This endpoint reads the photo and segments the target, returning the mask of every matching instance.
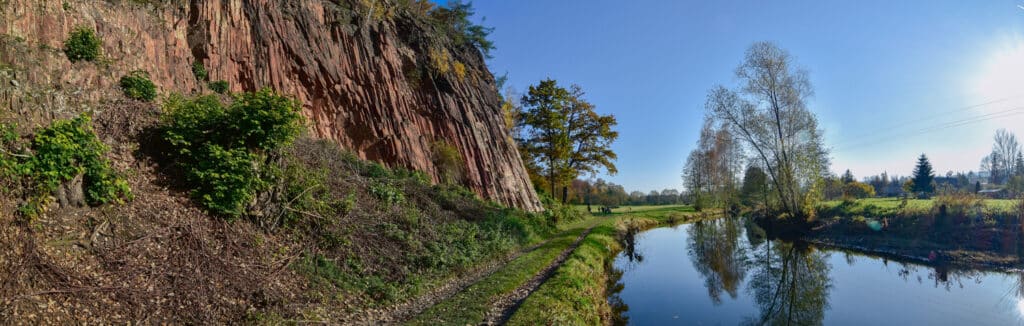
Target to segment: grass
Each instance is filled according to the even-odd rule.
[[[593,325],[602,324],[602,316],[610,315],[610,309],[605,300],[609,261],[621,247],[615,238],[616,234],[615,228],[603,223],[591,232],[552,277],[526,299],[509,321],[508,325]]]
[[[407,324],[414,325],[427,325],[448,324],[455,325],[476,324],[483,320],[491,307],[493,300],[499,296],[515,289],[528,280],[558,257],[560,253],[570,246],[581,233],[592,225],[606,219],[598,218],[592,218],[575,223],[567,230],[554,237],[545,244],[518,257],[499,270],[446,300],[426,310]]]
[[[407,324],[415,325],[454,324],[476,324],[485,318],[495,299],[515,289],[535,275],[554,260],[588,227],[594,226],[593,230],[582,242],[555,274],[526,299],[509,321],[511,325],[574,324],[601,324],[601,319],[610,309],[606,301],[605,293],[609,264],[620,249],[618,239],[621,226],[625,221],[644,220],[647,228],[670,224],[673,219],[677,222],[692,221],[696,214],[692,207],[680,205],[619,207],[609,215],[601,215],[571,224],[568,230],[557,235],[544,245],[520,256],[499,270],[452,297],[424,311]]]
[[[601,317],[611,315],[611,309],[607,302],[607,281],[612,261],[621,248],[619,240],[626,224],[632,224],[643,229],[647,229],[674,223],[691,222],[714,215],[697,214],[692,207],[681,205],[656,206],[622,207],[613,211],[614,219],[605,219],[592,231],[553,276],[526,299],[509,321],[508,325],[593,325],[606,323]]]
[[[840,215],[864,215],[868,216],[882,214],[893,214],[897,213],[902,199],[894,197],[889,197],[885,198],[869,198],[856,200],[853,205],[846,207],[841,207],[844,202],[840,200],[826,201],[819,204],[819,210],[839,210]],[[995,212],[1012,212],[1018,200],[1008,199],[986,199],[985,204],[987,208]],[[909,211],[927,211],[933,208],[934,199],[908,199],[906,209]]]

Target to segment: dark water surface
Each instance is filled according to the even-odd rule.
[[[619,286],[622,290],[609,299],[614,305],[621,302],[622,315],[630,325],[735,325],[740,324],[817,325],[1024,325],[1024,299],[1022,295],[1021,274],[937,268],[859,254],[817,248],[811,245],[765,240],[763,231],[737,217],[650,230],[639,235],[634,250],[626,249],[615,259],[615,267],[622,272]]]

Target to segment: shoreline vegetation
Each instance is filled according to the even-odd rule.
[[[986,199],[973,194],[960,193],[935,196],[931,199],[874,198],[823,202],[816,207],[816,225],[801,238],[817,244],[912,260],[933,265],[991,268],[1003,270],[1019,270],[1024,266],[1019,256],[1024,250],[1024,239],[1020,216],[1022,200]]]

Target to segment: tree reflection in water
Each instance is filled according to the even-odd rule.
[[[620,295],[624,289],[624,285],[621,281],[624,274],[624,271],[613,266],[608,266],[609,274],[607,289],[607,293],[608,301],[612,311],[611,318],[611,324],[616,326],[621,325],[628,325],[629,321],[629,318],[627,314],[629,307],[622,299]]]
[[[741,226],[736,218],[723,218],[715,220],[695,222],[688,230],[688,253],[695,268],[702,276],[710,298],[715,305],[720,305],[722,301],[721,296],[724,291],[734,300],[737,296],[737,290],[745,277],[748,265],[746,248],[740,243]]]
[[[828,305],[828,293],[831,287],[829,255],[806,245],[765,239],[763,231],[748,223],[742,223],[742,219],[724,218],[718,220],[698,222],[692,225],[688,231],[688,253],[698,272],[702,275],[710,298],[715,305],[721,304],[723,292],[736,299],[739,287],[749,272],[750,278],[747,284],[747,289],[760,309],[760,316],[747,318],[746,324],[759,325],[809,325],[822,324]],[[745,246],[741,239],[744,225],[749,246]]]
[[[788,243],[780,241],[767,241],[765,246],[754,251],[753,263],[751,264],[752,276],[748,284],[748,290],[760,309],[760,316],[748,319],[746,324],[759,325],[818,325],[824,321],[824,313],[828,308],[829,291],[832,287],[829,275],[831,267],[828,262],[829,254],[800,243]]]
[[[820,250],[804,242],[790,242],[770,239],[759,227],[743,218],[722,218],[714,220],[697,222],[685,226],[687,257],[702,281],[704,289],[690,287],[692,283],[685,285],[686,295],[705,291],[712,304],[721,308],[715,313],[730,313],[734,319],[737,315],[747,315],[741,323],[751,325],[818,325],[824,323],[826,311],[830,310],[830,295],[841,290],[833,289],[833,267],[839,278],[848,277],[859,278],[858,272],[865,267],[852,268],[856,265],[883,266],[883,271],[905,282],[922,284],[925,289],[932,287],[949,291],[991,279],[987,272],[941,266],[928,266],[838,249]],[[634,306],[637,321],[647,322],[643,318],[660,318],[665,311],[671,309],[670,304],[655,303],[661,299],[649,297],[635,302],[648,305]],[[623,273],[617,269],[612,275],[614,285],[610,286],[609,301],[613,306],[616,324],[626,323],[625,312],[629,309],[616,294],[623,289],[623,283],[617,280]],[[1024,272],[1020,272],[1018,282],[1009,282],[1002,302],[1012,301],[1024,316]],[[628,239],[623,257],[618,266],[627,268],[638,265],[637,239]],[[742,295],[754,301],[754,310],[724,302],[726,295],[736,300]],[[695,312],[694,320],[716,320],[712,313]],[[907,286],[907,291],[921,291],[922,285]],[[651,260],[656,260],[658,251],[653,249]],[[864,295],[860,292],[847,290],[846,294]],[[849,314],[850,306],[845,305],[841,308]],[[887,286],[892,286],[893,282],[881,282]],[[680,259],[675,251],[672,259]],[[659,308],[650,310],[650,303]],[[677,269],[687,266],[672,265]],[[862,308],[871,305],[853,305]],[[854,284],[864,284],[862,279]],[[678,241],[671,246],[679,246]]]

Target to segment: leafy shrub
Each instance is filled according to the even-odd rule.
[[[290,144],[301,131],[302,125],[298,102],[277,94],[267,88],[257,92],[238,94],[229,106],[225,107],[216,96],[209,95],[188,99],[177,96],[167,101],[163,126],[163,138],[173,149],[172,155],[183,168],[187,182],[191,185],[193,197],[212,212],[232,216],[242,215],[257,193],[267,188],[275,177],[275,170],[268,164],[269,158],[277,155],[279,149]]]
[[[120,86],[126,97],[136,100],[139,100],[149,102],[155,99],[157,95],[155,84],[151,81],[147,72],[138,70],[132,72],[120,78]]]
[[[48,127],[37,131],[30,144],[31,152],[19,156],[15,159],[1,159],[6,170],[13,171],[12,175],[21,179],[25,187],[27,200],[18,210],[26,216],[35,216],[42,212],[52,200],[50,196],[63,184],[82,174],[85,199],[92,206],[115,202],[120,203],[132,197],[128,183],[117,175],[103,155],[109,150],[96,136],[91,126],[91,118],[84,114],[73,119],[56,121]],[[4,140],[13,141],[9,131],[4,133]]]
[[[74,62],[83,61],[94,61],[100,56],[101,41],[93,29],[84,26],[75,28],[70,34],[68,39],[64,43],[64,52],[70,61]]]
[[[219,94],[225,94],[228,92],[229,88],[229,84],[227,81],[221,80],[217,80],[219,81],[214,81],[209,83],[209,86],[211,90]]]
[[[385,167],[381,164],[377,162],[371,162],[366,165],[363,174],[368,177],[378,179],[384,179],[389,178],[392,176],[390,171]]]
[[[843,190],[844,198],[850,197],[859,199],[863,198],[874,197],[876,193],[874,187],[868,184],[863,183],[854,181],[850,182],[843,186]]]
[[[389,205],[394,205],[404,203],[404,195],[398,187],[386,182],[374,181],[376,182],[371,183],[370,188],[371,193],[379,199]]]
[[[192,64],[192,71],[195,77],[199,81],[206,81],[208,78],[208,73],[203,63],[197,61]]]

